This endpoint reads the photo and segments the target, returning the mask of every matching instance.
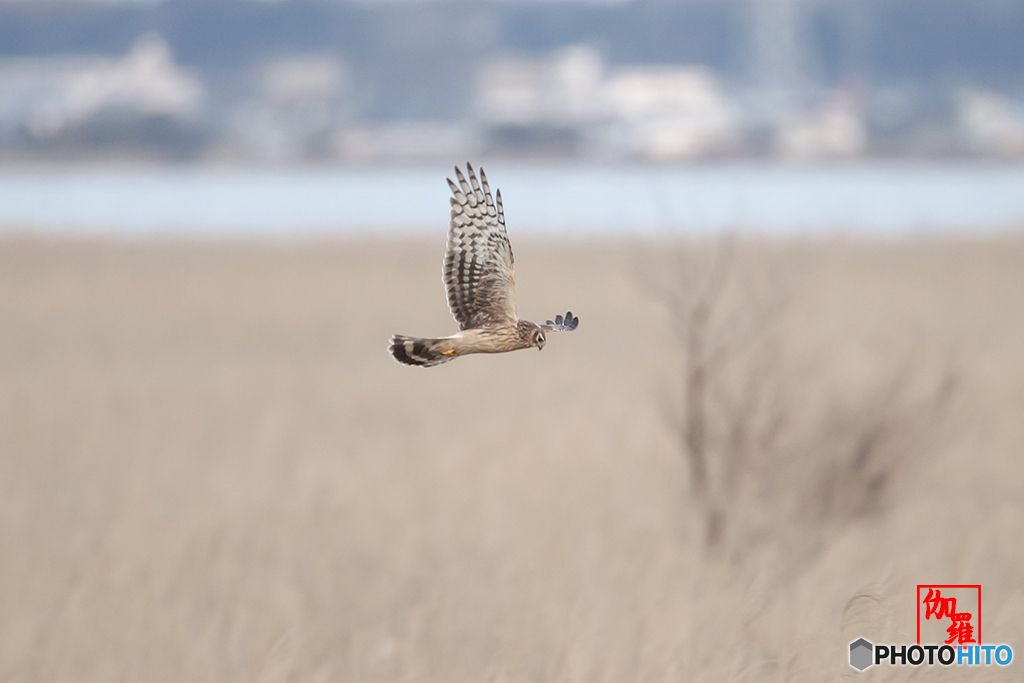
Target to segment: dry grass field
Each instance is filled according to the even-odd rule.
[[[686,321],[658,288],[671,288],[685,301],[712,251],[708,245],[529,242],[514,237],[520,315],[540,321],[571,308],[582,320],[578,332],[550,336],[545,350],[463,359],[431,370],[399,366],[385,352],[390,333],[441,335],[455,331],[439,282],[443,237],[428,242],[192,243],[169,241],[61,241],[8,237],[0,240],[0,682],[185,681],[461,682],[1022,680],[1024,666],[925,669],[876,667],[859,674],[847,665],[847,644],[861,635],[881,644],[914,642],[916,583],[982,584],[985,640],[1024,649],[1024,243],[1012,237],[967,241],[739,243],[727,291],[711,308],[707,347],[732,350],[708,365],[707,488],[697,493],[685,437]]]

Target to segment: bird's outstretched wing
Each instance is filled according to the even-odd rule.
[[[564,317],[561,315],[556,315],[555,320],[547,320],[545,325],[542,325],[541,328],[547,331],[573,331],[578,327],[579,321],[578,317],[574,317],[571,312],[567,312]]]
[[[451,312],[462,330],[474,328],[513,326],[518,322],[515,303],[513,254],[506,232],[500,190],[495,201],[492,197],[485,174],[481,167],[479,183],[471,165],[467,163],[468,181],[459,168],[455,168],[458,184],[448,180],[453,196],[450,200],[451,207],[447,246],[443,267],[443,278]]]

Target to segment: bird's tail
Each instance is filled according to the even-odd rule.
[[[399,335],[392,335],[389,350],[396,361],[404,364],[425,367],[435,366],[452,360],[455,356],[452,340],[447,338],[416,338]]]

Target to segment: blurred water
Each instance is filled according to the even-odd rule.
[[[1024,226],[1024,165],[976,164],[938,165],[878,164],[795,166],[741,164],[674,167],[584,165],[486,163],[492,185],[502,188],[508,224],[519,234],[646,234],[711,232],[729,229],[784,234],[903,234],[915,232],[984,232]],[[0,171],[0,230],[53,234],[187,235],[430,234],[445,230],[448,212],[446,177],[452,175],[450,167],[421,166],[410,169],[380,168],[325,168],[270,170],[175,167],[119,168],[6,168]]]

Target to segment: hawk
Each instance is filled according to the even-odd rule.
[[[468,179],[455,167],[458,185],[448,179],[452,193],[447,245],[442,271],[449,307],[460,329],[455,335],[441,338],[420,338],[397,335],[391,337],[389,351],[397,362],[429,368],[460,356],[477,353],[500,353],[535,347],[542,350],[547,331],[573,331],[580,321],[569,312],[542,325],[520,319],[516,312],[513,254],[506,231],[500,190],[492,197],[485,173],[481,167],[479,182],[471,164],[466,164]]]

